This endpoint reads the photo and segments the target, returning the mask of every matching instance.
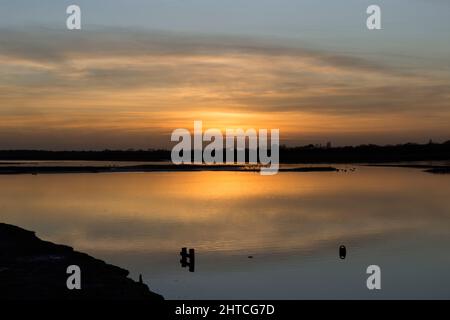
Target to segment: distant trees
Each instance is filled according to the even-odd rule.
[[[329,141],[325,146],[309,144],[304,146],[288,147],[284,145],[280,146],[280,163],[314,163],[365,162],[387,162],[410,161],[445,160],[450,160],[450,140],[443,143],[436,143],[431,140],[427,144],[410,143],[380,146],[371,144],[367,145],[333,147]],[[34,150],[0,150],[0,160],[74,160],[97,161],[170,161],[171,157],[171,151],[160,149],[138,150],[129,149],[124,150],[82,151],[56,151]]]

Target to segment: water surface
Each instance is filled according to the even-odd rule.
[[[255,172],[176,172],[22,175],[0,176],[0,221],[17,225],[34,231],[43,239],[72,246],[76,249],[130,270],[135,280],[140,273],[151,289],[170,299],[186,298],[219,299],[269,299],[450,298],[450,176],[428,174],[416,169],[357,166],[355,172],[282,172],[274,176],[262,176]],[[382,291],[369,291],[366,287],[366,267],[372,264],[380,265],[382,272]],[[181,247],[196,248],[196,269],[193,274],[180,267],[178,254]],[[345,260],[339,259],[338,248],[343,243],[349,251]]]

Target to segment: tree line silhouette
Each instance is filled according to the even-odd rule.
[[[431,141],[425,144],[411,143],[392,145],[383,145],[383,146],[371,144],[354,146],[342,146],[332,147],[330,143],[324,146],[318,145],[309,145],[294,147],[289,147],[282,145],[279,150],[281,163],[363,163],[417,161],[450,160],[450,140],[443,143],[434,143]],[[171,161],[171,150],[157,149],[139,150],[129,149],[127,150],[76,151],[23,150],[0,150],[0,160],[4,161],[13,160],[21,160],[25,161],[38,160],[54,161],[71,160],[98,161]],[[246,151],[246,159],[248,159],[248,148]]]

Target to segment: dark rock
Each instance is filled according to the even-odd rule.
[[[69,246],[54,244],[50,242],[43,241],[36,237],[34,232],[28,231],[12,225],[0,223],[0,299],[25,300],[48,299],[105,299],[162,301],[163,297],[150,291],[146,284],[136,282],[128,277],[129,271],[94,258],[86,254],[75,251]],[[78,265],[81,270],[81,290],[69,290],[66,285],[67,278],[71,275],[66,273],[67,267],[71,265]]]
[[[436,174],[450,174],[450,166],[443,166],[441,167],[435,167],[425,170],[425,172]]]

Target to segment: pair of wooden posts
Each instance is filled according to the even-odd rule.
[[[188,267],[189,267],[189,272],[194,272],[195,270],[195,250],[193,249],[189,249],[189,254],[186,247],[183,247],[180,252],[181,258],[180,263],[183,268]]]
[[[181,258],[180,263],[183,268],[189,267],[189,272],[194,272],[195,270],[195,249],[189,249],[189,254],[186,247],[182,247],[180,254]],[[346,257],[347,251],[345,246],[341,245],[339,248],[339,255],[341,259],[345,259]]]

